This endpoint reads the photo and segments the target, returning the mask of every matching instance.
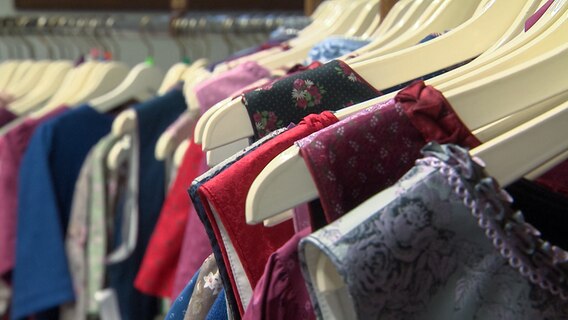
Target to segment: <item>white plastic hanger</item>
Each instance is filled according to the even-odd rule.
[[[99,62],[94,61],[86,61],[81,64],[68,72],[62,84],[59,89],[48,101],[42,109],[46,108],[50,110],[66,103],[72,95],[80,91],[82,86],[83,86]]]
[[[451,88],[459,86],[471,81],[483,78],[487,76],[487,72],[481,72],[483,71],[497,72],[503,69],[496,68],[498,63],[506,67],[512,64],[518,63],[520,59],[527,60],[551,48],[551,45],[561,44],[562,42],[558,37],[564,36],[568,35],[566,32],[560,35],[554,36],[553,32],[557,34],[567,18],[566,12],[568,7],[568,1],[562,0],[556,4],[554,8],[550,8],[531,29],[521,34],[507,43],[503,44],[507,39],[502,39],[492,47],[473,61],[468,64],[427,81],[431,85],[438,87],[442,85],[446,88]],[[523,21],[515,21],[523,26],[528,14],[525,14]],[[525,56],[520,56],[518,52],[525,52]],[[534,6],[531,6],[525,9],[534,10]],[[531,52],[535,53],[531,56],[526,55]],[[504,44],[500,47],[496,48],[496,45]],[[503,63],[509,60],[508,64]],[[515,28],[519,28],[518,24]]]
[[[545,15],[527,32],[522,34],[517,38],[495,51],[491,57],[493,61],[488,59],[480,62],[477,59],[466,65],[426,81],[428,84],[432,85],[441,90],[449,90],[474,81],[482,79],[533,58],[564,43],[564,39],[568,36],[568,16],[566,0],[557,3],[555,7],[549,9]],[[394,97],[397,93],[391,93],[338,111],[334,114],[341,120],[372,105],[389,100]],[[562,11],[562,15],[558,17]]]
[[[81,90],[72,96],[69,101],[69,105],[76,105],[84,103],[91,99],[105,95],[113,90],[123,83],[129,73],[129,68],[123,63],[112,61],[101,63],[99,63],[90,76],[84,86],[82,86]]]
[[[148,63],[142,63],[135,66],[129,73],[122,83],[112,91],[90,101],[89,104],[100,112],[107,112],[118,106],[123,104],[130,100],[144,101],[155,95],[160,85],[164,75],[160,69]]]
[[[17,99],[21,97],[30,91],[37,83],[41,77],[44,73],[46,69],[51,62],[47,60],[41,60],[33,63],[28,69],[25,74],[19,82],[11,81],[5,89],[5,93],[6,92],[12,95]]]
[[[353,27],[353,22],[358,20],[360,16],[374,18],[373,14],[378,14],[378,8],[379,4],[378,0],[371,1],[361,1],[353,2],[349,9],[340,16],[332,27],[316,34],[304,40],[300,43],[290,48],[289,50],[278,53],[258,61],[259,64],[268,69],[274,69],[286,66],[291,66],[305,60],[314,44],[322,40],[331,35],[339,35],[354,36],[360,34],[365,31],[366,26],[362,29],[360,25]],[[364,10],[373,10],[373,7],[377,10],[369,12]],[[371,9],[366,9],[368,5]]]
[[[0,89],[5,89],[8,85],[10,82],[12,76],[19,65],[19,61],[17,60],[7,60],[9,61],[5,61],[0,64]]]
[[[379,35],[377,35],[371,43],[339,59],[345,59],[350,56],[355,55],[359,55],[373,50],[382,46],[392,40],[400,36],[404,33],[411,32],[419,27],[423,22],[422,17],[428,17],[431,15],[432,11],[436,9],[440,1],[435,1],[417,0],[419,1],[401,2],[397,2],[393,8],[394,9],[400,6],[406,9],[396,20],[389,30]],[[387,18],[391,16],[391,12],[389,12]]]
[[[66,75],[73,67],[72,61],[58,61],[50,64],[40,78],[33,89],[19,99],[11,103],[9,107],[12,111],[18,114],[26,114],[39,106],[50,98],[58,89],[64,80]]]
[[[363,49],[368,52],[350,60],[350,64],[361,62],[403,49],[414,46],[429,34],[443,32],[450,29],[454,29],[465,21],[471,18],[476,8],[478,8],[479,1],[444,0],[440,4],[436,6],[437,2],[432,4],[435,10],[426,21],[420,21],[406,32],[386,43],[378,42],[376,46],[372,44]],[[430,14],[429,10],[426,14]]]
[[[380,25],[369,37],[377,38],[382,36],[388,31],[400,20],[411,5],[415,1],[411,0],[398,0],[394,5],[389,11],[387,15],[384,18]]]
[[[568,66],[568,43],[559,48],[516,67],[483,80],[478,81],[467,86],[450,91],[445,96],[466,126],[471,129],[478,128],[515,113],[562,93],[568,91],[568,74],[555,72],[553,70],[562,70]],[[318,198],[317,189],[303,160],[299,154],[298,146],[292,146],[272,160],[258,176],[252,184],[247,197],[246,206],[246,215],[247,223],[254,224],[259,223],[297,205]],[[525,90],[529,88],[535,88],[538,83],[538,90]],[[286,194],[286,198],[278,197],[278,194]]]
[[[158,95],[163,95],[166,93],[175,85],[181,80],[184,73],[187,70],[188,66],[186,63],[176,63],[170,68],[166,74],[160,87],[158,90]]]
[[[358,63],[350,66],[376,88],[383,89],[405,82],[460,62],[479,54],[492,45],[504,33],[523,7],[524,1],[520,0],[492,0],[484,11],[459,27],[431,41],[382,57]],[[252,136],[254,132],[244,105],[240,99],[236,99],[212,115],[206,124],[202,142],[204,150],[211,150],[237,140]],[[448,50],[448,48],[460,48],[460,50]]]
[[[568,133],[568,102],[565,103],[543,114],[505,134],[485,143],[470,151],[471,156],[481,159],[484,163],[486,172],[502,186],[506,186],[543,164],[555,165],[567,159],[568,141],[565,137]],[[318,291],[330,293],[345,286],[344,282],[331,262],[325,255],[321,254],[316,257],[316,268],[313,277]],[[365,202],[347,215],[357,215],[374,210],[381,207],[384,197],[380,193]]]

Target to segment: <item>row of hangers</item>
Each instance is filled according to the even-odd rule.
[[[166,16],[145,16],[138,20],[119,17],[68,17],[64,16],[38,17],[25,16],[0,18],[0,23],[3,27],[0,39],[0,51],[6,59],[0,65],[0,90],[9,94],[15,99],[9,106],[10,111],[20,115],[29,114],[33,117],[41,117],[61,105],[76,106],[87,102],[100,112],[108,112],[130,100],[145,101],[157,94],[162,95],[182,79],[190,88],[207,74],[196,74],[209,62],[205,58],[211,55],[211,35],[216,34],[222,35],[230,52],[263,42],[271,30],[283,24],[302,27],[308,20],[286,13],[257,14],[255,13],[232,15],[192,15],[171,20]],[[180,62],[174,65],[165,73],[153,64],[154,50],[149,36],[166,32],[177,45]],[[115,60],[120,54],[119,32],[135,31],[146,48],[147,59],[131,68]],[[130,111],[119,115],[112,131],[119,136],[132,132],[136,120]],[[116,145],[108,159],[109,167],[116,168],[129,150],[125,141]],[[156,157],[163,160],[179,142],[165,136],[158,145]],[[75,67],[73,59],[90,54],[92,58]],[[46,51],[47,59],[34,60],[39,51]]]
[[[485,161],[488,172],[504,186],[525,175],[533,177],[568,157],[568,145],[563,137],[568,109],[568,74],[559,70],[567,70],[568,64],[568,0],[556,0],[531,29],[524,31],[525,21],[547,1],[543,0],[443,0],[399,0],[377,28],[378,1],[352,1],[332,0],[323,2],[313,16],[313,23],[300,32],[299,36],[290,42],[291,49],[283,52],[259,53],[249,58],[270,69],[300,62],[307,56],[307,50],[316,42],[331,35],[360,36],[371,40],[370,44],[361,48],[352,55],[341,58],[373,86],[380,90],[402,83],[470,59],[468,64],[426,81],[442,92],[465,124],[484,144],[470,152]],[[291,217],[290,209],[318,197],[317,190],[296,146],[292,146],[269,163],[256,179],[249,191],[246,203],[246,221],[251,224],[274,225]],[[241,99],[228,99],[217,104],[202,116],[195,127],[194,139],[207,151],[208,165],[214,165],[235,152],[253,135],[253,129]],[[397,93],[392,93],[334,112],[339,119],[343,119],[374,104],[391,99]],[[421,44],[416,44],[429,33],[449,31],[435,39]]]

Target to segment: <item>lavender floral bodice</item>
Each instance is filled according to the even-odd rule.
[[[429,144],[423,150],[424,158],[417,161],[415,167],[392,187],[378,194],[335,222],[303,239],[300,244],[300,256],[303,271],[318,319],[478,319],[482,320],[503,319],[568,319],[568,254],[563,250],[541,239],[538,231],[524,220],[522,213],[510,210],[510,197],[498,187],[495,181],[484,173],[482,166],[470,158],[466,150],[456,146]],[[323,275],[336,280],[323,287],[318,279]],[[320,269],[328,261],[332,267],[321,273],[315,273],[319,262]]]

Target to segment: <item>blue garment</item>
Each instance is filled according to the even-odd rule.
[[[228,319],[225,290],[224,289],[220,291],[220,292],[213,305],[212,305],[206,318],[206,320],[228,320]]]
[[[101,138],[110,132],[113,119],[111,115],[102,114],[86,105],[66,112],[41,124],[36,130],[23,157],[20,173],[18,220],[17,229],[16,259],[13,280],[13,295],[11,319],[18,319],[47,310],[74,299],[74,292],[65,254],[64,239],[69,217],[75,183],[84,160],[91,147]]]
[[[172,304],[164,320],[183,320],[186,312],[197,281],[200,270],[197,270],[190,281],[178,296]]]
[[[108,266],[109,285],[116,290],[120,308],[122,320],[136,320],[153,319],[158,312],[159,304],[156,298],[143,294],[134,287],[134,281],[140,266],[150,238],[157,221],[165,196],[165,165],[163,161],[156,161],[154,154],[155,146],[160,136],[167,128],[187,108],[182,91],[176,88],[166,94],[135,106],[134,109],[137,115],[139,146],[139,172],[138,209],[139,221],[137,242],[133,253],[125,261]]]
[[[370,41],[362,39],[337,36],[331,36],[316,44],[309,52],[308,57],[307,64],[317,61],[322,63],[326,63],[333,60],[350,53],[370,43]]]

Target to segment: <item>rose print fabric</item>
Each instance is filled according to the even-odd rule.
[[[300,246],[302,268],[319,319],[563,319],[568,317],[568,252],[542,239],[539,231],[525,221],[522,213],[511,209],[509,195],[500,189],[495,181],[484,173],[482,166],[470,158],[466,150],[454,145],[439,145],[432,143],[423,149],[424,155],[408,173],[393,186],[377,195],[340,219],[302,240]],[[315,277],[318,261],[329,261],[332,267],[326,274],[339,280],[326,288],[319,287]]]
[[[418,81],[400,92],[394,99],[378,104],[317,132],[297,142],[301,153],[317,187],[321,203],[328,222],[333,221],[378,192],[391,185],[413,166],[414,160],[420,156],[420,149],[428,142],[453,143],[472,148],[480,143],[469,131],[453,111],[451,106],[439,91]]]
[[[378,97],[381,93],[370,85],[342,61],[336,60],[328,63],[318,68],[291,75],[262,88],[243,94],[243,100],[248,112],[255,132],[254,139],[262,137],[268,133],[291,123],[296,123],[309,114],[318,113],[327,110],[335,111],[350,105]]]

